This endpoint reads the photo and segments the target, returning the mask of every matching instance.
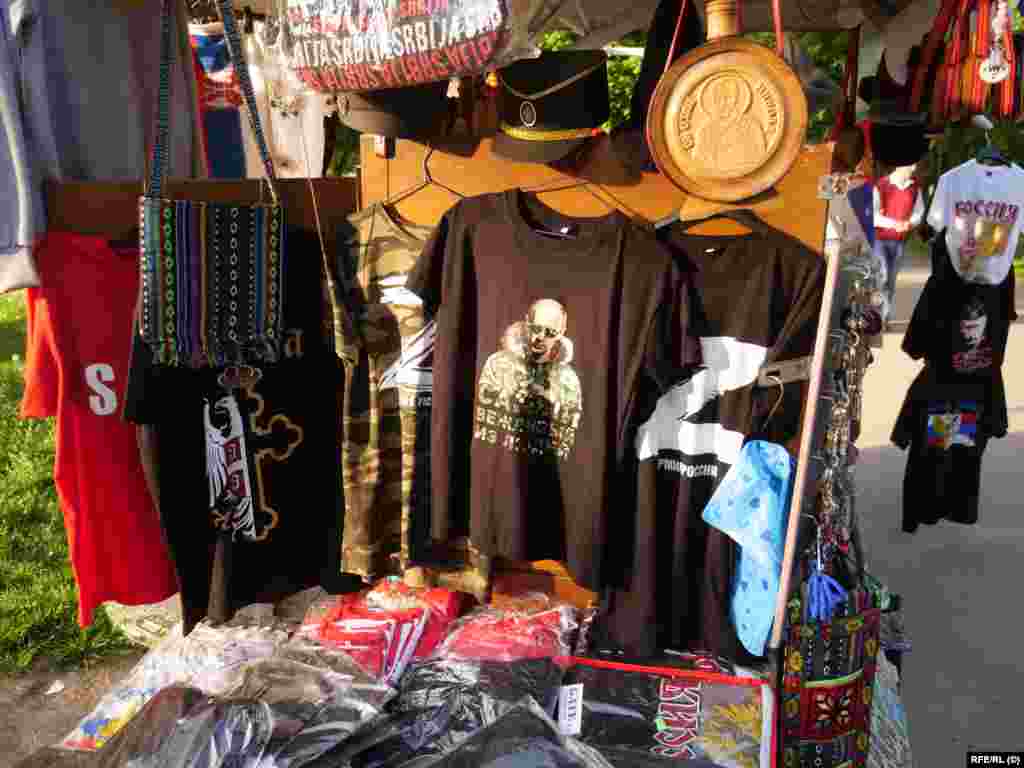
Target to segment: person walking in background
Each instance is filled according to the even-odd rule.
[[[874,248],[876,256],[886,268],[885,296],[886,304],[884,315],[887,321],[892,316],[897,278],[903,259],[906,240],[910,232],[917,228],[924,216],[925,210],[923,198],[918,182],[914,176],[916,164],[897,168],[888,174],[877,179],[874,186],[874,221],[875,235]]]

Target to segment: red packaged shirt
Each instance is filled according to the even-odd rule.
[[[572,609],[563,605],[532,613],[486,608],[468,616],[456,627],[436,652],[439,657],[457,660],[514,661],[522,659],[562,657],[568,655],[570,648],[569,637],[576,624]]]
[[[28,316],[25,387],[21,408],[21,418],[56,417],[56,450],[54,476],[68,537],[70,557],[79,592],[79,624],[90,626],[96,607],[107,600],[133,606],[163,601],[177,592],[177,583],[162,534],[159,517],[147,491],[137,445],[135,427],[122,420],[121,408],[129,367],[133,314],[138,288],[137,251],[114,252],[103,238],[49,233],[34,254],[43,286],[26,290]]]
[[[424,632],[429,612],[426,607],[417,607],[401,610],[375,610],[366,604],[364,594],[342,596],[337,604],[322,620],[318,632],[320,641],[343,650],[369,674],[389,684],[396,684],[412,657]]]
[[[427,658],[447,634],[449,627],[461,612],[462,596],[446,589],[417,590],[398,582],[387,580],[379,583],[373,589],[357,594],[342,595],[320,620],[315,630],[320,641],[346,651],[365,671],[377,678],[390,682],[397,682],[411,660]]]

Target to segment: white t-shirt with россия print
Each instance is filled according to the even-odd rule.
[[[939,180],[928,216],[928,223],[937,230],[946,229],[946,242],[955,271],[966,281],[987,284],[1001,284],[1008,274],[1016,251],[1024,214],[1024,170],[1014,165],[986,166],[973,159],[944,174]]]

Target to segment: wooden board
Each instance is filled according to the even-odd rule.
[[[510,161],[492,152],[492,138],[482,138],[476,146],[469,143],[439,145],[431,156],[429,166],[433,179],[467,196],[521,187],[572,185],[586,179],[592,182],[589,190],[579,187],[541,193],[543,203],[569,216],[599,216],[608,212],[608,202],[640,221],[654,222],[680,210],[684,219],[697,219],[731,208],[750,208],[772,226],[796,237],[818,253],[822,252],[827,204],[817,197],[818,178],[830,171],[831,145],[806,146],[790,171],[773,190],[734,205],[711,202],[687,195],[658,173],[644,173],[632,179],[617,156],[610,138],[603,136],[596,144],[587,163],[577,174],[569,175],[545,165]],[[396,142],[395,158],[388,160],[375,156],[373,137],[363,136],[361,145],[362,201],[364,206],[386,199],[418,184],[423,178],[423,163],[428,147],[405,139]],[[397,203],[398,211],[411,222],[433,226],[458,198],[438,186],[431,186]],[[694,234],[736,234],[745,230],[730,221],[718,221],[693,227]]]
[[[129,240],[137,237],[139,222],[138,200],[142,192],[142,182],[50,182],[45,186],[49,230],[105,236],[113,240]],[[166,197],[224,203],[237,202],[256,202],[270,199],[266,184],[258,180],[232,181],[172,181],[165,183]],[[358,208],[358,180],[351,178],[314,180],[313,184],[325,237],[332,244],[337,225]],[[278,184],[288,223],[307,231],[316,231],[316,222],[309,185],[306,180],[281,180]]]

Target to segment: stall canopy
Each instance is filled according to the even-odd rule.
[[[660,0],[512,0],[508,1],[513,15],[531,20],[531,31],[536,35],[555,29],[569,30],[579,35],[578,48],[602,47],[634,31],[647,29]],[[885,26],[887,21],[918,0],[779,0],[786,31],[826,31],[853,27],[867,19],[878,29]],[[768,31],[772,30],[772,0],[741,0],[744,29],[749,32]],[[235,0],[239,8],[248,6],[255,12],[268,13],[287,0]],[[703,15],[704,0],[696,0],[696,8]],[[314,5],[324,0],[312,0]]]

